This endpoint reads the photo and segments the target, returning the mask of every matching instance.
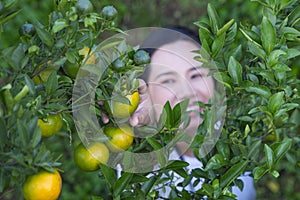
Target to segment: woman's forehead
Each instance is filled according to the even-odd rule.
[[[151,58],[151,68],[161,69],[162,71],[169,70],[175,70],[177,66],[178,67],[182,70],[200,66],[202,64],[201,63],[195,60],[194,59],[194,58],[197,54],[191,51],[198,50],[200,48],[198,44],[187,41],[181,40],[173,43],[164,45],[155,51]]]
[[[175,61],[185,61],[191,62],[195,60],[193,59],[197,54],[191,51],[199,50],[201,48],[200,47],[197,43],[193,43],[189,41],[179,40],[178,41],[168,44],[166,44],[157,49],[152,56],[151,61],[154,62],[164,61],[164,60],[168,61],[168,59],[173,59],[175,63]]]

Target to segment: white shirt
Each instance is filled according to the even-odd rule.
[[[256,191],[255,191],[253,178],[246,172],[246,173],[237,178],[243,181],[244,186],[242,191],[236,186],[232,186],[232,191],[236,196],[237,194],[237,200],[255,200],[256,198]],[[191,170],[199,168],[202,169],[203,165],[197,158],[183,155],[180,159],[190,164],[185,168],[189,172],[193,171]],[[175,178],[174,176],[173,184],[177,186],[177,189],[181,191],[183,190],[183,188],[178,186],[177,185],[185,180],[179,175],[175,173]],[[201,189],[202,183],[204,182],[204,178],[201,182],[201,178],[199,184],[194,187],[193,187],[191,183],[184,188],[188,191],[196,191],[200,189]],[[159,189],[159,193],[161,197],[167,198],[168,197],[171,190],[172,189],[168,186],[167,186],[163,189],[165,190]],[[170,158],[174,157],[178,159],[178,154],[178,152],[171,153]],[[193,178],[191,182],[193,183],[196,179],[197,178]]]

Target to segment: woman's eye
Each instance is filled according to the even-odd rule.
[[[202,74],[198,73],[196,73],[192,75],[191,78],[192,79],[201,78],[202,76]]]
[[[172,79],[171,79],[167,79],[160,82],[163,84],[172,84],[176,81]]]

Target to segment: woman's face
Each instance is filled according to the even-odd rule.
[[[188,128],[195,130],[202,121],[199,116],[200,109],[195,102],[199,102],[207,103],[212,96],[214,85],[213,77],[207,76],[209,70],[207,69],[201,68],[201,63],[192,59],[197,55],[191,51],[195,50],[199,50],[200,46],[198,44],[183,40],[178,40],[176,42],[164,45],[153,54],[151,58],[151,69],[148,78],[149,92],[153,103],[156,109],[156,118],[158,119],[162,111],[163,106],[168,100],[172,107],[183,100],[189,99],[189,104],[188,109],[190,112],[191,121]]]

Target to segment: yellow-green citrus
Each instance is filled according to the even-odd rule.
[[[136,110],[138,106],[140,101],[140,97],[138,92],[134,92],[134,93],[130,95],[126,95],[126,98],[129,100],[130,104],[123,103],[121,102],[113,101],[111,105],[111,112],[114,117],[119,118],[123,118],[127,117],[132,114],[133,114],[135,110]]]
[[[128,125],[124,124],[117,127],[113,127],[115,126],[108,125],[104,127],[104,132],[109,138],[110,136],[110,140],[107,141],[106,144],[111,151],[114,152],[120,152],[126,150],[131,146],[133,142],[134,134],[133,128]]]
[[[50,62],[49,60],[46,67],[44,66],[38,66],[35,70],[35,76],[33,78],[35,84],[37,85],[42,83],[46,83],[50,75],[53,71],[57,71],[59,68],[59,66],[55,66],[51,63],[51,59]]]
[[[23,188],[23,195],[25,199],[26,200],[57,200],[61,192],[62,184],[62,180],[60,175],[58,171],[54,169],[54,173],[53,173],[46,171],[42,171],[38,173],[28,177],[23,185],[22,190]]]
[[[80,50],[79,51],[79,55],[85,56],[84,57],[84,59],[82,63],[85,64],[95,64],[95,59],[94,52],[93,54],[89,47],[85,46]]]
[[[90,144],[87,148],[82,144],[80,144],[75,148],[74,153],[74,160],[76,164],[81,170],[86,171],[94,171],[99,169],[99,165],[100,163],[105,164],[108,162],[109,158],[109,151],[105,144],[98,142],[97,142]]]
[[[38,119],[38,125],[40,129],[42,137],[46,137],[46,138],[51,136],[57,133],[61,128],[63,124],[63,122],[62,118],[60,114],[51,114],[46,118],[42,119]]]

